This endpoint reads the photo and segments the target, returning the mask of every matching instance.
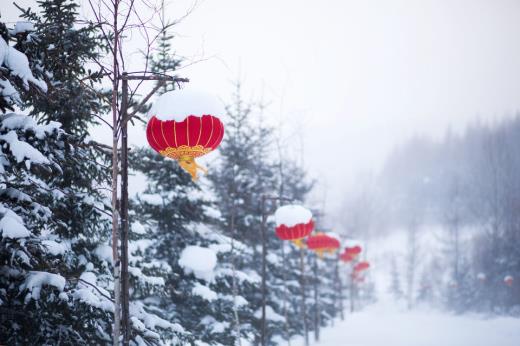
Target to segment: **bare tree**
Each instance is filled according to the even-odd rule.
[[[166,80],[175,80],[167,75],[160,78],[151,75],[149,63],[157,40],[167,29],[179,21],[166,23],[164,16],[164,2],[151,0],[88,0],[90,11],[91,21],[99,30],[102,42],[106,46],[108,53],[105,59],[95,61],[103,75],[111,85],[110,107],[111,111],[111,121],[104,121],[112,130],[112,249],[114,268],[114,295],[115,299],[113,341],[114,346],[119,344],[119,337],[121,329],[121,310],[122,293],[128,301],[128,281],[127,277],[122,281],[126,288],[121,291],[121,263],[119,253],[120,236],[119,222],[121,222],[123,240],[120,245],[127,248],[128,220],[127,187],[127,137],[126,130],[128,123],[138,118],[138,113]],[[140,50],[143,57],[142,67],[137,68],[137,72],[127,72],[128,65],[126,60],[135,53],[135,49],[128,43],[135,40],[139,41]],[[144,97],[138,102],[138,92],[144,80],[159,80],[156,86]],[[122,179],[122,203],[118,203],[118,188],[120,174]],[[124,344],[129,343],[129,324],[124,327]],[[128,304],[123,304],[123,320],[128,321]],[[122,269],[127,271],[127,264],[123,263]],[[181,19],[190,13],[190,9]],[[123,255],[128,252],[123,248]],[[131,86],[128,81],[134,81]],[[123,261],[129,260],[124,256]],[[121,206],[121,212],[117,209]]]

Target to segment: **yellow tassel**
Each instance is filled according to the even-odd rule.
[[[291,240],[296,247],[302,249],[300,248],[304,248],[305,245],[303,241],[303,238],[301,238],[299,239]]]
[[[207,173],[207,169],[197,164],[194,158],[190,156],[181,156],[178,160],[180,166],[191,175],[193,181],[197,181],[197,170],[199,169],[205,173]]]

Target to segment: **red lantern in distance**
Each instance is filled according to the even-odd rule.
[[[512,276],[508,275],[504,278],[504,282],[507,286],[511,287],[513,285],[513,281],[514,281]]]
[[[152,116],[148,123],[146,132],[148,142],[153,149],[164,156],[177,160],[180,166],[190,174],[193,180],[197,180],[197,169],[206,170],[195,162],[195,158],[205,155],[217,148],[223,138],[225,128],[219,118],[224,112],[218,101],[206,94],[183,90],[177,90],[162,94],[154,104],[151,111]]]
[[[361,253],[362,249],[360,246],[355,246],[353,247],[346,247],[345,249],[345,253],[349,254],[350,256],[355,257],[359,255]]]
[[[318,233],[317,235],[311,236],[307,239],[307,247],[312,250],[314,250],[321,258],[324,252],[332,253],[340,247],[340,243],[338,239],[329,236],[323,233]]]
[[[346,252],[343,252],[340,256],[340,260],[346,263],[353,261],[355,258],[355,256],[353,256]]]
[[[368,269],[370,266],[369,262],[364,261],[357,263],[354,267],[354,272],[360,272]]]
[[[290,240],[300,247],[302,246],[302,239],[308,236],[314,230],[314,222],[312,219],[312,213],[307,209],[299,205],[287,205],[278,208],[275,213],[275,217],[276,227],[275,232],[278,238],[285,240]]]

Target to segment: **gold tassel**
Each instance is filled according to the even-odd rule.
[[[193,181],[197,181],[197,170],[199,169],[205,173],[206,174],[207,173],[207,169],[197,164],[194,158],[190,156],[181,156],[178,160],[180,166],[191,175]]]
[[[302,248],[306,247],[305,246],[304,241],[303,243],[304,238],[298,238],[300,239],[291,240],[296,247],[301,249]]]

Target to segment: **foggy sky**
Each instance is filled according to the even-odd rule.
[[[282,132],[290,154],[299,158],[302,149],[304,164],[320,183],[316,198],[325,196],[329,211],[336,210],[340,205],[347,186],[353,183],[360,173],[378,169],[391,149],[415,132],[440,136],[448,126],[458,129],[477,119],[491,119],[511,115],[520,108],[520,2],[512,0],[358,0],[327,0],[321,1],[289,0],[207,0],[198,3],[195,10],[175,30],[178,35],[173,42],[178,53],[194,60],[206,59],[182,70],[195,87],[213,91],[224,99],[229,99],[233,81],[239,77],[243,81],[247,97],[262,98],[271,105],[266,112],[273,124],[283,123]],[[192,1],[181,0],[169,7],[168,12],[173,19],[179,17]],[[2,20],[14,20],[14,12],[10,1],[2,0]],[[33,1],[25,0],[16,3],[25,4]]]

